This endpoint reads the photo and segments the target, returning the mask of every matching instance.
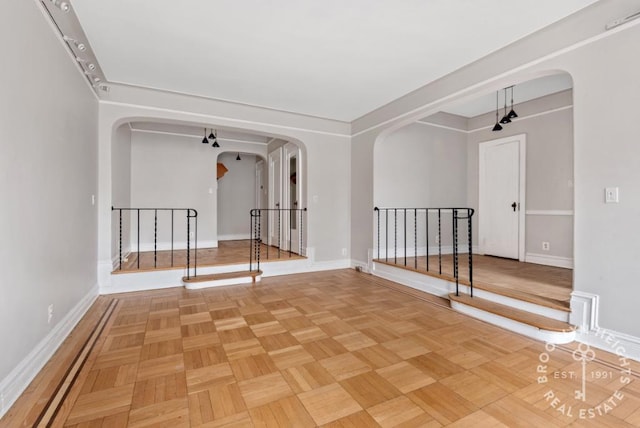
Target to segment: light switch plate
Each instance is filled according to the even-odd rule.
[[[617,187],[609,187],[605,188],[605,203],[619,203],[619,188]]]

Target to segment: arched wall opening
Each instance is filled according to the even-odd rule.
[[[249,237],[250,231],[249,211],[260,203],[256,191],[256,169],[259,162],[266,165],[269,152],[280,150],[283,144],[294,146],[299,154],[300,194],[306,199],[306,160],[304,143],[278,135],[268,135],[250,130],[173,121],[155,120],[151,118],[132,118],[116,122],[112,135],[110,151],[111,163],[111,206],[141,208],[159,207],[174,208],[192,208],[198,210],[198,248],[217,247],[219,239],[244,239]],[[163,227],[171,224],[170,213],[158,214],[158,230],[154,231],[154,213],[143,213],[140,223],[140,251],[152,250],[156,239],[158,250],[169,249],[171,244],[171,227]],[[225,191],[234,189],[221,188],[217,176],[217,164],[220,159],[233,166],[230,170],[237,171],[237,166],[243,164],[246,174],[242,174],[243,187],[250,193],[243,206],[224,211],[231,200]],[[124,214],[122,220],[123,254],[137,250],[137,218],[130,214]],[[111,215],[111,258],[114,263],[119,255],[120,224],[119,212]],[[186,247],[187,233],[185,220],[176,218],[173,225],[174,249]],[[211,141],[203,145],[203,140],[212,130],[216,132],[219,148],[214,148]],[[270,187],[267,174],[262,185],[266,193]],[[241,161],[235,160],[239,154]]]
[[[475,209],[473,228],[474,252],[482,252],[482,244],[479,240],[479,219],[484,213],[479,210],[480,187],[479,170],[481,145],[496,139],[521,135],[526,135],[525,196],[522,202],[524,239],[522,261],[568,268],[573,266],[574,141],[573,130],[573,80],[567,72],[541,72],[534,76],[521,76],[510,81],[500,81],[500,87],[487,87],[441,108],[408,124],[403,123],[380,134],[374,144],[373,191],[374,205],[380,207],[467,207]],[[514,85],[515,109],[519,116],[497,133],[492,131],[496,118],[496,91],[499,92],[499,120],[504,114],[504,88]],[[374,257],[378,241],[385,241],[385,237],[379,238],[374,218]],[[419,233],[418,247],[424,248],[426,239],[423,234]],[[507,113],[511,107],[511,92],[507,90]],[[430,239],[429,246],[437,245],[435,233]],[[410,232],[413,233],[413,220],[408,220]],[[451,245],[443,233],[443,245]],[[398,236],[399,245],[403,245],[404,237]],[[462,245],[466,244],[466,236],[462,235]],[[450,230],[449,224],[443,224],[443,229]]]

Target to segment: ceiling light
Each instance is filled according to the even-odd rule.
[[[511,119],[517,118],[518,116],[513,107],[514,106],[513,97],[514,86],[511,86],[511,109],[509,113],[508,112],[508,117]]]
[[[73,44],[77,49],[81,51],[85,51],[86,49],[86,45],[71,37],[64,35],[63,37],[64,41],[70,44]]]
[[[212,128],[213,140],[212,148],[218,148],[221,146],[218,143],[216,134]]]
[[[511,120],[508,115],[507,112],[507,102],[506,98],[507,96],[506,92],[507,90],[508,89],[504,88],[504,115],[500,121],[501,124],[506,124],[511,122]]]
[[[204,130],[204,137],[202,141],[203,144],[208,144],[209,142],[209,141],[206,136],[206,127]]]
[[[236,159],[238,161],[242,160],[241,159],[239,152],[238,153]]]
[[[89,66],[87,66],[89,70],[94,71],[96,68],[95,64],[91,63],[89,64],[87,65]]]
[[[213,135],[213,131],[212,129],[208,137],[208,138],[212,140],[216,138],[214,134]]]
[[[492,130],[493,131],[500,131],[503,129],[498,120],[498,114],[499,116],[498,109],[498,97],[499,92],[497,90],[496,95],[496,122]]]
[[[96,89],[102,90],[102,91],[106,92],[110,92],[110,88],[108,85],[102,84],[95,84],[92,86]]]
[[[57,0],[51,0],[52,4],[57,7],[63,12],[65,13],[69,13],[71,9],[71,7],[69,3],[65,1]]]

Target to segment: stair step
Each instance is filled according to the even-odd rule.
[[[210,274],[200,275],[192,277],[183,277],[182,281],[188,288],[197,288],[206,287],[207,283],[211,285],[230,285],[236,283],[235,280],[237,280],[237,283],[256,282],[256,278],[260,278],[263,272],[260,270],[256,270],[252,271],[239,271]]]
[[[565,302],[558,300],[534,295],[505,287],[495,285],[475,282],[474,285],[474,289],[482,290],[507,297],[542,306],[552,309],[569,313],[572,311],[569,306],[569,302]]]
[[[461,294],[457,296],[454,294],[449,294],[449,298],[451,302],[456,302],[465,305],[506,318],[510,319],[517,322],[528,325],[544,331],[566,333],[575,331],[575,327],[568,323],[528,312],[508,306],[496,303],[477,297],[471,297],[465,294]]]

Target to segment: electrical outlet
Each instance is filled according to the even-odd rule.
[[[347,254],[347,250],[346,248],[342,248],[341,252],[342,254],[342,256],[346,256]]]
[[[550,243],[545,241],[543,242],[542,243],[542,250],[547,251],[551,250],[550,249]]]
[[[52,320],[53,316],[54,306],[55,305],[51,304],[48,307],[48,324],[50,324]]]
[[[440,236],[441,235],[437,234],[435,236],[435,243],[438,244],[440,243]]]

